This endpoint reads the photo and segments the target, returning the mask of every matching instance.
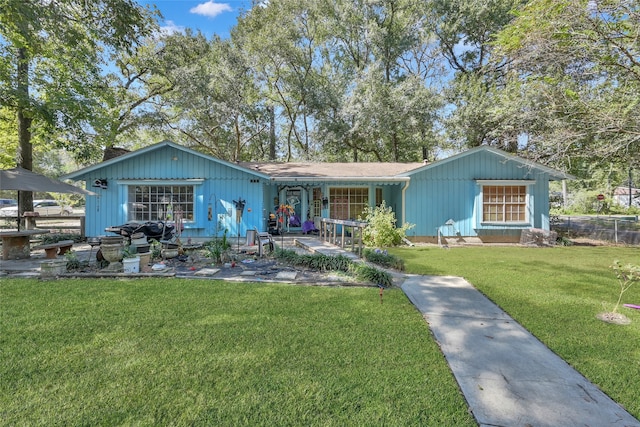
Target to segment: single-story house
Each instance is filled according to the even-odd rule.
[[[534,228],[549,230],[549,181],[573,178],[567,174],[488,146],[481,146],[433,163],[230,163],[168,141],[164,141],[73,172],[62,178],[82,181],[98,195],[86,197],[86,235],[90,237],[105,235],[106,228],[134,221],[181,220],[184,238],[204,240],[219,236],[226,230],[228,237],[245,236],[248,230],[267,230],[270,219],[281,205],[288,204],[292,220],[288,224],[291,231],[300,230],[305,220],[316,221],[320,218],[357,219],[365,207],[375,207],[383,202],[395,212],[398,223],[416,224],[408,233],[409,240],[435,242],[438,235],[479,238],[486,242],[517,242],[522,229]]]

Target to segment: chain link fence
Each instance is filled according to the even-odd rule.
[[[553,216],[551,219],[551,229],[557,232],[559,236],[571,239],[582,238],[619,244],[636,245],[640,245],[640,223],[637,216]]]

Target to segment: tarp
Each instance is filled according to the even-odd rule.
[[[45,176],[28,170],[23,168],[18,167],[12,169],[4,170],[0,170],[0,190],[7,190],[32,191],[60,193],[73,193],[87,195],[95,195],[95,193]]]

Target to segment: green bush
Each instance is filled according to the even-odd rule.
[[[374,208],[366,207],[363,213],[364,219],[369,225],[363,229],[363,242],[366,246],[373,247],[387,247],[400,245],[406,236],[406,232],[415,226],[414,224],[406,223],[399,228],[396,227],[396,221],[395,214],[389,206],[388,208],[383,200],[381,205]]]
[[[320,254],[305,254],[301,255],[292,250],[286,250],[280,249],[275,252],[275,257],[281,261],[292,265],[301,266],[318,271],[333,271],[352,272],[357,279],[374,283],[387,287],[392,285],[392,279],[389,273],[363,263],[356,263],[343,255],[331,256]]]
[[[42,244],[50,244],[55,243],[66,240],[71,240],[75,243],[81,242],[82,238],[80,234],[72,233],[52,233],[50,234],[46,234],[42,235]]]
[[[206,250],[205,256],[212,259],[214,263],[221,263],[225,257],[231,246],[227,238],[227,231],[226,229],[221,239],[216,239],[205,243],[204,246],[205,252]]]
[[[342,255],[332,256],[321,254],[298,254],[292,250],[279,249],[275,253],[276,258],[282,261],[293,265],[300,266],[319,271],[349,271],[349,267],[352,262],[350,259]]]
[[[372,263],[379,265],[386,268],[392,268],[400,271],[404,271],[405,267],[402,259],[390,254],[385,250],[376,249],[374,250],[369,249],[365,249],[363,255],[365,260]]]
[[[352,263],[351,266],[350,271],[352,271],[358,279],[374,283],[385,287],[389,287],[393,285],[391,275],[387,272],[368,265],[363,263]]]
[[[89,264],[89,261],[80,260],[76,252],[71,250],[63,254],[66,261],[66,267],[67,271],[71,271],[78,270],[82,268],[86,268]]]

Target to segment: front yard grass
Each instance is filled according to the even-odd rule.
[[[640,249],[628,247],[578,247],[528,248],[509,246],[505,247],[464,247],[447,250],[436,247],[394,249],[392,253],[404,259],[407,272],[429,275],[449,275],[462,276],[497,304],[560,356],[635,416],[640,417],[640,311],[621,307],[619,311],[631,319],[632,323],[626,326],[608,324],[595,318],[598,313],[612,310],[621,289],[611,267],[615,259],[624,264],[640,264]],[[622,303],[640,305],[640,283],[634,285],[624,294]]]
[[[424,320],[399,289],[385,291],[382,305],[376,288],[340,288],[172,279],[101,280],[71,279],[43,282],[29,279],[2,279],[0,293],[0,425],[243,425],[260,426],[315,425],[332,426],[355,425],[476,425]]]

